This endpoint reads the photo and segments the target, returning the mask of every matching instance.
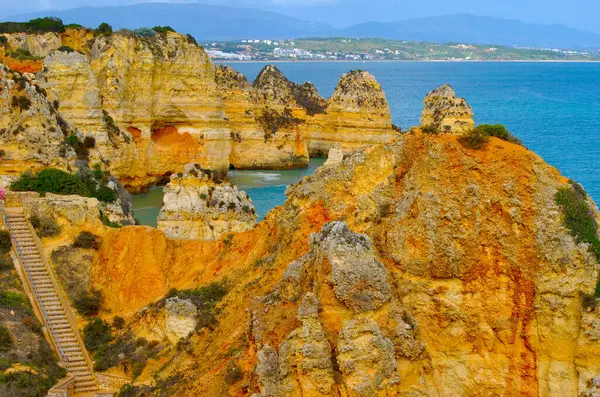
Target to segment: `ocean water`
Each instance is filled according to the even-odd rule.
[[[581,183],[594,200],[600,204],[600,77],[600,63],[457,62],[384,62],[354,63],[350,62],[292,62],[276,64],[290,80],[300,83],[311,81],[323,96],[330,97],[341,75],[353,69],[366,69],[375,76],[385,91],[395,124],[405,129],[411,126],[418,125],[424,97],[432,89],[444,83],[451,83],[458,96],[464,97],[474,110],[476,123],[502,123],[529,148],[541,156],[563,174]],[[257,206],[259,215],[263,216],[270,209],[284,202],[285,185],[297,181],[319,163],[312,161],[310,170],[278,171],[235,171],[232,177],[251,197]],[[149,206],[148,199],[153,196],[152,205],[160,207],[162,199],[160,188],[134,200],[135,216],[141,221],[142,215],[150,211],[140,212],[141,205]],[[231,65],[252,81],[265,64],[258,63],[235,63]]]
[[[327,160],[324,158],[314,158],[310,160],[309,167],[305,169],[273,171],[269,171],[233,170],[228,173],[229,180],[234,183],[241,189],[248,193],[251,198],[256,210],[257,214],[259,220],[263,218],[269,210],[277,206],[284,204],[286,198],[285,193],[286,187],[297,182],[304,177],[311,174]]]

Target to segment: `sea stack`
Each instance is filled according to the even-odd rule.
[[[425,98],[421,121],[421,127],[425,127],[434,128],[437,132],[456,134],[460,134],[471,130],[474,126],[473,111],[464,98],[458,98],[450,85],[445,84],[429,92]]]
[[[222,180],[220,175],[197,164],[186,164],[183,173],[173,174],[164,191],[164,204],[160,212],[158,220],[158,228],[164,231],[168,238],[185,239],[216,240],[226,233],[241,232],[254,228],[256,221],[256,213],[249,196],[234,185]]]

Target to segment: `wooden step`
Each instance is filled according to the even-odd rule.
[[[66,362],[68,370],[75,378],[74,392],[79,393],[89,393],[98,390],[98,384],[86,359],[87,354],[84,346],[77,337],[76,330],[71,323],[66,311],[69,307],[65,307],[51,276],[35,234],[23,212],[7,213],[8,223],[12,243],[18,254],[21,265],[25,271],[33,289],[34,296],[45,313],[46,326],[59,349],[62,353],[62,359]]]

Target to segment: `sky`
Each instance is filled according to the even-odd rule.
[[[202,3],[260,8],[283,13],[302,19],[323,22],[339,27],[370,21],[387,22],[422,17],[461,13],[515,19],[527,22],[550,24],[562,24],[575,28],[600,34],[600,0],[427,0],[423,1],[407,0],[204,0],[200,1],[180,0],[160,0],[160,2],[183,3],[197,2]],[[57,9],[67,9],[81,6],[120,5],[152,1],[144,0],[0,0],[0,19],[16,14]]]

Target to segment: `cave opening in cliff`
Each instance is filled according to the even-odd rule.
[[[151,138],[155,145],[173,148],[192,148],[200,144],[187,132],[182,133],[173,125],[167,125],[152,129]]]

